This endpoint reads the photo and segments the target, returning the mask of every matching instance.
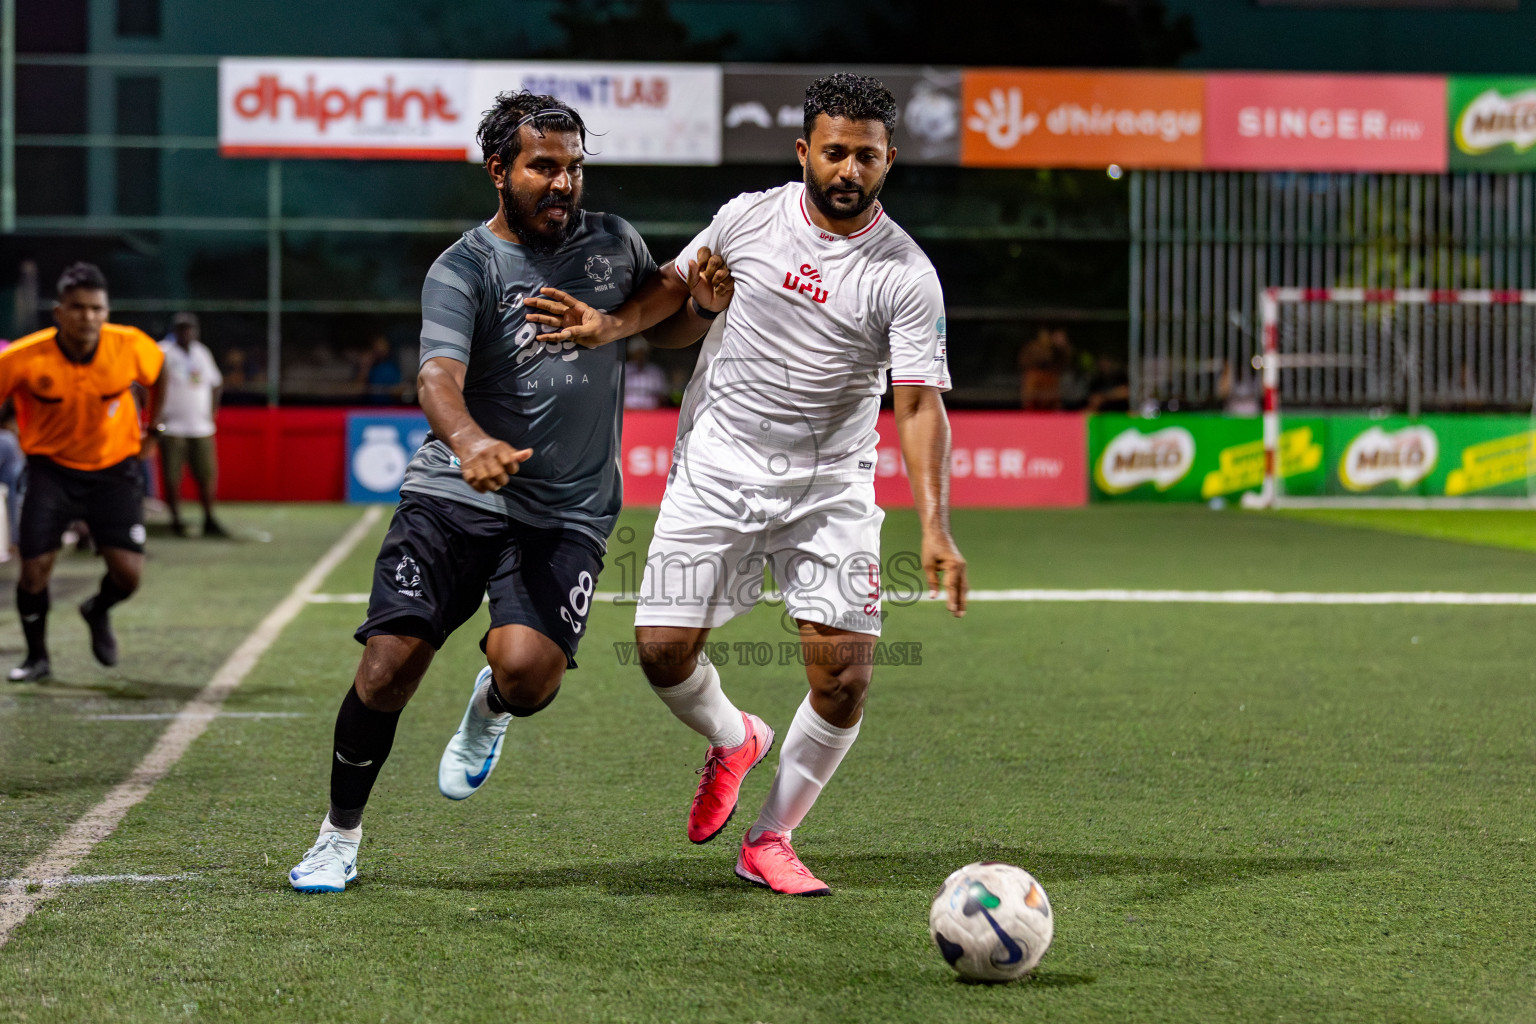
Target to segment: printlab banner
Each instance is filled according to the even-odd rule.
[[[952,437],[951,502],[956,507],[1082,506],[1087,499],[1085,417],[1077,414],[958,412],[950,413]],[[625,503],[659,505],[669,474],[677,423],[676,410],[632,411],[625,414],[622,463]],[[892,414],[885,411],[877,423],[880,438],[875,469],[876,501],[883,507],[911,507],[913,501]]]
[[[489,108],[500,92],[525,90],[551,95],[577,109],[588,127],[589,162],[619,164],[714,165],[721,163],[720,131],[721,67],[707,64],[590,63],[546,61],[542,62],[477,62],[470,65],[469,103],[476,112]],[[482,159],[478,146],[470,142],[468,156],[474,162]]]
[[[469,100],[469,63],[456,61],[433,61],[225,58],[219,63],[219,137],[221,154],[228,157],[281,157],[464,160],[479,116]]]
[[[722,89],[722,154],[725,163],[769,163],[795,166],[795,141],[802,136],[803,106],[806,89],[814,79],[849,68],[811,65],[742,65],[725,65]],[[956,165],[960,159],[960,68],[922,68],[907,66],[859,68],[853,70],[877,77],[890,89],[898,104],[898,123],[895,141],[901,163]]]

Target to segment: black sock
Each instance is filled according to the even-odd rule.
[[[331,775],[329,819],[332,825],[340,830],[359,827],[363,810],[375,781],[392,747],[400,711],[386,712],[371,710],[364,705],[354,687],[350,687],[338,713],[335,728]]]
[[[506,714],[515,713],[515,709],[504,700],[493,678],[489,682],[487,693],[487,705],[492,712],[499,714]]]
[[[487,706],[493,712],[499,714],[510,714],[516,717],[529,717],[548,707],[558,695],[560,687],[556,687],[555,691],[534,707],[525,707],[513,705],[507,702],[492,678],[487,693]]]
[[[50,595],[48,590],[35,594],[24,591],[19,584],[16,591],[16,602],[26,642],[28,662],[47,657],[46,640],[46,621],[50,606]]]
[[[125,590],[115,583],[109,572],[102,579],[99,591],[91,600],[91,613],[94,615],[106,612],[132,595],[132,591]]]

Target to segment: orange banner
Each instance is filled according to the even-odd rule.
[[[1195,168],[1203,162],[1204,76],[1178,73],[965,70],[962,80],[961,165],[983,167],[1105,167],[1112,163],[1126,167]]]

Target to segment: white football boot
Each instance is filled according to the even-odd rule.
[[[304,893],[343,892],[348,883],[357,877],[357,857],[360,840],[360,829],[358,839],[350,839],[337,831],[324,831],[299,863],[289,873],[290,884],[294,890]]]
[[[494,685],[491,668],[487,666],[477,675],[468,706],[457,731],[448,743],[440,760],[438,781],[440,792],[449,799],[462,800],[476,792],[486,780],[501,756],[505,733],[513,716],[509,714],[483,716],[476,710],[476,703],[483,686]]]

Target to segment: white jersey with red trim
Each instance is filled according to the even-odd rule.
[[[733,301],[709,332],[684,397],[675,460],[684,472],[696,469],[734,481],[766,486],[874,478],[876,422],[888,370],[893,384],[950,389],[942,290],[935,269],[916,243],[880,209],[867,227],[846,237],[821,230],[809,218],[803,182],[731,199],[675,260],[680,272],[704,245],[725,258],[736,284]]]

